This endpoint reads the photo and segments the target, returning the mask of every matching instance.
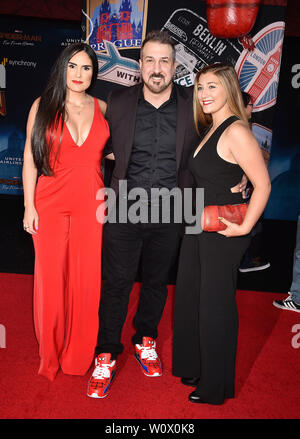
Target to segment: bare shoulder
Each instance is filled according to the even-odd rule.
[[[231,138],[238,138],[241,136],[247,136],[251,135],[251,131],[248,124],[241,120],[238,120],[234,122],[225,130],[226,137],[233,139]]]
[[[38,109],[41,97],[38,97],[38,98],[34,100],[30,109],[28,117],[28,123],[29,125],[33,125]]]
[[[227,146],[229,150],[232,154],[237,162],[239,163],[239,159],[241,158],[242,154],[246,157],[250,154],[256,153],[260,148],[255,137],[252,132],[249,125],[245,121],[238,120],[228,127],[224,134],[226,133],[225,141]]]
[[[39,97],[36,99],[35,99],[31,106],[28,116],[26,127],[26,137],[25,148],[26,152],[28,150],[28,146],[30,143],[30,139],[33,127],[35,122],[36,116],[41,98]]]
[[[231,148],[237,145],[249,143],[249,142],[252,143],[255,139],[251,130],[248,124],[242,120],[238,120],[234,122],[225,130],[224,135],[224,139],[230,146],[231,144]]]
[[[106,113],[107,106],[106,102],[100,99],[97,99],[100,109],[103,115],[104,117]]]
[[[41,98],[42,97],[37,97],[39,98],[36,98],[32,104],[30,111],[34,113],[36,113],[38,109]]]

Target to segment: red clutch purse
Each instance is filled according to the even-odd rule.
[[[229,221],[241,225],[245,217],[248,206],[247,202],[242,204],[230,205],[210,205],[205,207],[202,213],[201,220],[201,226],[204,231],[211,232],[215,232],[225,230],[227,226],[223,222],[218,219],[219,216]]]

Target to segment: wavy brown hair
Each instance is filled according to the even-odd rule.
[[[199,129],[199,125],[210,126],[212,122],[212,115],[204,113],[198,99],[198,83],[201,75],[209,72],[215,74],[226,91],[229,107],[232,113],[244,121],[248,124],[247,116],[246,116],[242,94],[238,78],[233,66],[222,63],[216,63],[211,65],[206,66],[197,72],[194,84],[193,106],[194,112],[194,120],[197,132],[200,136]]]
[[[93,68],[91,83],[88,90],[93,86],[97,78],[98,70],[98,63],[96,54],[90,46],[84,43],[75,43],[66,47],[60,54],[53,67],[47,84],[41,96],[32,132],[31,144],[34,162],[39,173],[46,175],[53,175],[53,169],[50,163],[50,157],[57,128],[61,123],[61,134],[65,119],[66,111],[66,73],[69,61],[77,53],[83,51],[88,55],[92,62]],[[56,161],[58,154],[62,137],[62,133],[54,161]]]

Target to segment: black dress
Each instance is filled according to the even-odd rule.
[[[200,377],[196,392],[204,403],[221,404],[226,399],[234,396],[235,363],[238,327],[238,318],[235,294],[236,289],[237,271],[242,257],[249,244],[249,235],[228,238],[215,232],[203,232],[199,234],[186,234],[183,239],[180,254],[177,279],[174,315],[173,360],[173,375],[181,377]],[[225,120],[215,131],[195,156],[189,158],[189,168],[194,176],[197,186],[204,189],[204,205],[238,204],[243,202],[241,193],[231,193],[231,188],[241,181],[243,171],[240,166],[224,160],[217,153],[218,140],[226,128],[239,118],[232,116]]]

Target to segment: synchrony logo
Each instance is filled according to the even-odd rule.
[[[18,66],[31,67],[36,68],[37,62],[32,61],[16,60],[9,60],[8,63],[9,66],[14,66],[12,67]]]

